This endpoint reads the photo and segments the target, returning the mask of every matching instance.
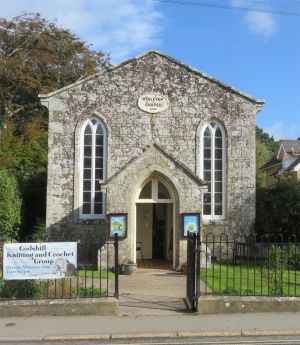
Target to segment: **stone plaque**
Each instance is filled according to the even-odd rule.
[[[169,101],[167,97],[157,93],[148,93],[139,97],[138,102],[138,107],[142,110],[149,113],[157,113],[161,112],[165,110],[169,107]]]

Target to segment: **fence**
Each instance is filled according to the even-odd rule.
[[[208,234],[202,241],[199,254],[200,258],[200,294],[227,295],[264,296],[300,296],[300,244],[295,235],[293,235],[286,239],[281,236],[265,236],[259,239],[255,236],[250,237],[236,236],[229,238],[227,235],[215,236]]]
[[[117,298],[119,294],[118,275],[118,237],[117,236],[112,241],[108,242],[83,241],[77,240],[77,270],[73,276],[58,279],[36,280],[3,280],[3,251],[3,243],[0,242],[0,300],[13,299],[55,299],[90,298],[113,296]]]
[[[186,301],[189,309],[194,312],[198,310],[198,301],[200,285],[200,281],[199,277],[200,271],[200,255],[196,255],[200,252],[200,234],[196,235],[195,233],[191,234],[188,231],[187,240],[187,269],[186,292]]]

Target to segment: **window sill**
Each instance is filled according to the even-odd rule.
[[[205,225],[226,225],[228,224],[228,220],[224,219],[208,219],[202,218],[202,223]]]
[[[85,221],[92,220],[101,220],[105,219],[105,215],[96,216],[90,215],[84,216],[80,215],[79,218],[79,220]]]

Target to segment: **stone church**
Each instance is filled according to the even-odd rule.
[[[201,236],[211,233],[217,235],[223,233],[249,233],[253,227],[255,219],[255,116],[262,108],[265,102],[254,98],[158,51],[150,51],[134,58],[48,94],[40,95],[41,102],[49,109],[49,135],[47,209],[47,232],[53,235],[79,234],[83,236],[104,240],[109,237],[108,214],[127,214],[127,236],[120,240],[120,261],[137,260],[136,243],[141,243],[144,259],[171,259],[175,268],[185,260],[186,240],[183,236],[182,213],[201,213]]]

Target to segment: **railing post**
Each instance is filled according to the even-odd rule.
[[[115,234],[114,248],[115,250],[115,290],[114,297],[117,299],[119,299],[119,268],[118,251],[118,234]]]
[[[196,296],[195,307],[197,312],[198,310],[198,299],[200,296],[200,273],[201,261],[200,263],[201,257],[201,248],[200,235],[200,231],[197,235],[197,239],[196,258]]]
[[[194,288],[193,301],[193,308],[195,312],[196,310],[196,301],[197,297],[196,278],[197,280],[196,276],[197,272],[196,273],[197,257],[197,237],[196,233],[193,233],[193,284]]]

